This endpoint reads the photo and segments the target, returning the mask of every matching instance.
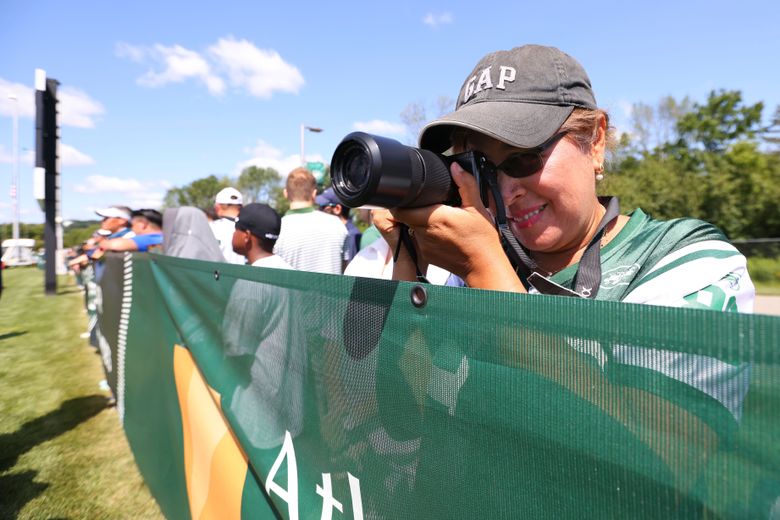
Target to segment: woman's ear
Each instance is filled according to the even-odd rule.
[[[591,147],[591,154],[594,172],[603,170],[605,159],[607,136],[607,122],[606,118],[602,113],[597,122],[597,126],[593,134],[593,141]]]

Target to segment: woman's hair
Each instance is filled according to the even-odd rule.
[[[586,154],[590,153],[592,145],[597,136],[600,118],[604,117],[606,124],[606,144],[609,148],[613,139],[614,129],[609,123],[609,116],[607,112],[601,109],[589,109],[576,107],[572,112],[564,123],[560,127],[559,132],[567,132],[569,138],[580,147],[581,151]]]

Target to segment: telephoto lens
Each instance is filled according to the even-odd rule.
[[[345,205],[353,208],[366,205],[386,208],[407,207],[418,207],[441,203],[451,203],[457,199],[457,188],[451,178],[449,169],[452,159],[430,151],[406,146],[395,140],[362,132],[355,132],[346,136],[335,150],[331,163],[331,175],[334,192]]]

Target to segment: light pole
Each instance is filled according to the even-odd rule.
[[[18,100],[17,96],[12,94],[8,97],[13,101],[15,105],[13,117],[13,149],[12,153],[13,157],[13,168],[11,188],[12,208],[13,216],[12,233],[14,241],[19,239],[19,208],[18,199],[19,201],[18,192]]]
[[[300,128],[300,152],[301,166],[305,167],[306,161],[305,163],[304,146],[304,135],[306,130],[316,133],[320,133],[324,130],[322,128],[314,127],[307,126],[301,123]]]

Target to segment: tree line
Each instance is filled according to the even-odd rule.
[[[671,97],[663,98],[655,107],[642,104],[634,105],[631,130],[622,134],[610,154],[605,179],[598,188],[601,193],[619,196],[624,212],[639,207],[656,218],[663,219],[690,216],[711,222],[720,228],[732,239],[780,237],[780,154],[778,134],[780,127],[780,108],[775,112],[770,125],[762,125],[763,103],[745,104],[739,91],[711,91],[704,103],[691,102],[688,98],[678,101]]]
[[[244,198],[244,203],[257,202],[267,203],[283,214],[288,208],[288,203],[283,194],[282,178],[278,171],[272,168],[263,168],[256,166],[251,166],[243,169],[237,178],[212,175],[194,181],[184,186],[171,188],[165,194],[163,203],[165,208],[185,206],[192,206],[207,210],[214,206],[214,197],[221,189],[231,186],[239,190]]]
[[[775,113],[770,125],[762,126],[764,103],[746,104],[739,90],[714,90],[702,103],[665,97],[655,106],[638,103],[633,106],[630,128],[620,133],[609,153],[605,179],[599,186],[599,192],[618,196],[624,213],[639,207],[655,218],[666,219],[687,216],[703,219],[718,226],[732,239],[780,237],[780,147],[780,107]],[[231,184],[239,189],[249,201],[267,202],[282,213],[288,208],[282,193],[282,178],[274,169],[252,166],[243,170],[237,179],[212,175],[166,192],[165,207],[187,205],[205,208],[212,207],[214,193]],[[415,135],[427,117],[425,104],[410,103],[400,114],[410,136]],[[441,97],[432,111],[439,114],[446,112],[451,101]]]

